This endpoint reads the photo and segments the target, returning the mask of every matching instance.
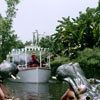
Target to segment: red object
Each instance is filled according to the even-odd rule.
[[[32,54],[31,59],[31,60],[29,65],[32,66],[35,64],[34,68],[35,67],[37,67],[36,64],[39,65],[39,61],[34,54],[33,56]]]

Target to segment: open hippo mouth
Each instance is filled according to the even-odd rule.
[[[83,72],[78,63],[72,64],[73,63],[65,64],[64,64],[58,67],[56,76],[58,80],[63,80],[68,82],[72,88],[77,98],[79,97],[78,90],[77,92],[78,87],[83,85],[86,86],[86,92],[83,94],[85,99],[83,100],[87,100],[86,98],[90,98],[92,99],[91,100],[95,100],[91,98],[95,98],[94,97],[98,95],[95,93],[95,90],[94,92],[90,84],[87,80],[86,77],[85,77]],[[89,100],[90,100],[91,99],[88,99]]]
[[[17,66],[13,63],[11,63],[7,61],[3,61],[0,65],[0,80],[6,79],[13,76],[14,77],[16,77],[16,75],[18,72],[19,71]]]

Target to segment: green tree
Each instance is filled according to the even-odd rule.
[[[70,19],[70,17],[66,18],[63,17],[62,20],[58,20],[58,21],[60,24],[56,27],[56,31],[57,31],[54,35],[55,43],[61,54],[62,52],[65,53],[67,55],[71,56],[75,54],[75,51],[79,50],[80,48],[81,50],[87,47],[89,48],[93,48],[95,46],[99,46],[100,42],[100,2],[99,0],[98,7],[96,8],[89,8],[89,6],[86,10],[86,13],[84,13],[80,12],[79,15],[80,13],[79,17],[74,18]]]
[[[32,41],[26,41],[24,45],[24,46],[28,46],[32,44]]]
[[[52,36],[45,36],[47,37],[42,37],[39,43],[39,47],[40,46],[44,48],[49,48],[49,49],[53,54],[53,43],[54,45]]]
[[[18,10],[14,7],[19,3],[19,0],[6,0],[4,1],[8,4],[7,5],[6,17],[2,17],[2,15],[0,15],[0,62],[5,59],[6,59],[6,55],[10,52],[8,51],[12,51],[10,50],[16,46],[17,39],[17,35],[14,34],[14,30],[12,30],[12,26],[13,18],[14,18],[16,14],[16,10]]]
[[[25,47],[24,43],[20,40],[17,40],[15,45],[14,48],[16,49],[20,49]]]

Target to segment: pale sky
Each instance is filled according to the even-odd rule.
[[[45,35],[50,35],[56,32],[55,30],[57,25],[59,25],[60,24],[56,21],[58,20],[62,20],[62,17],[66,17],[67,18],[69,16],[73,18],[76,18],[74,17],[79,16],[79,11],[85,12],[86,8],[88,7],[93,8],[97,7],[98,3],[99,0],[20,0],[20,2],[17,6],[18,9],[17,14],[15,19],[14,17],[13,26],[14,31],[15,29],[15,34],[17,34],[20,40],[24,41],[23,42],[32,40],[32,32],[35,32],[35,30],[38,30],[39,34],[41,34],[45,33]],[[6,5],[4,1],[6,0],[0,0],[0,12],[4,17],[5,15]]]

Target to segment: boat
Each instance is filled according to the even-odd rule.
[[[7,61],[8,59],[9,61],[14,63],[17,64],[19,71],[17,75],[14,79],[12,78],[8,78],[9,81],[16,82],[34,83],[45,83],[49,81],[51,71],[50,68],[50,56],[49,49],[47,48],[40,48],[39,46],[31,45],[29,46],[24,47],[26,48],[20,49],[13,49],[9,54],[7,57]],[[39,65],[35,65],[29,66],[30,56],[31,58],[32,52],[35,52],[38,58],[39,58],[39,63],[40,61]]]

